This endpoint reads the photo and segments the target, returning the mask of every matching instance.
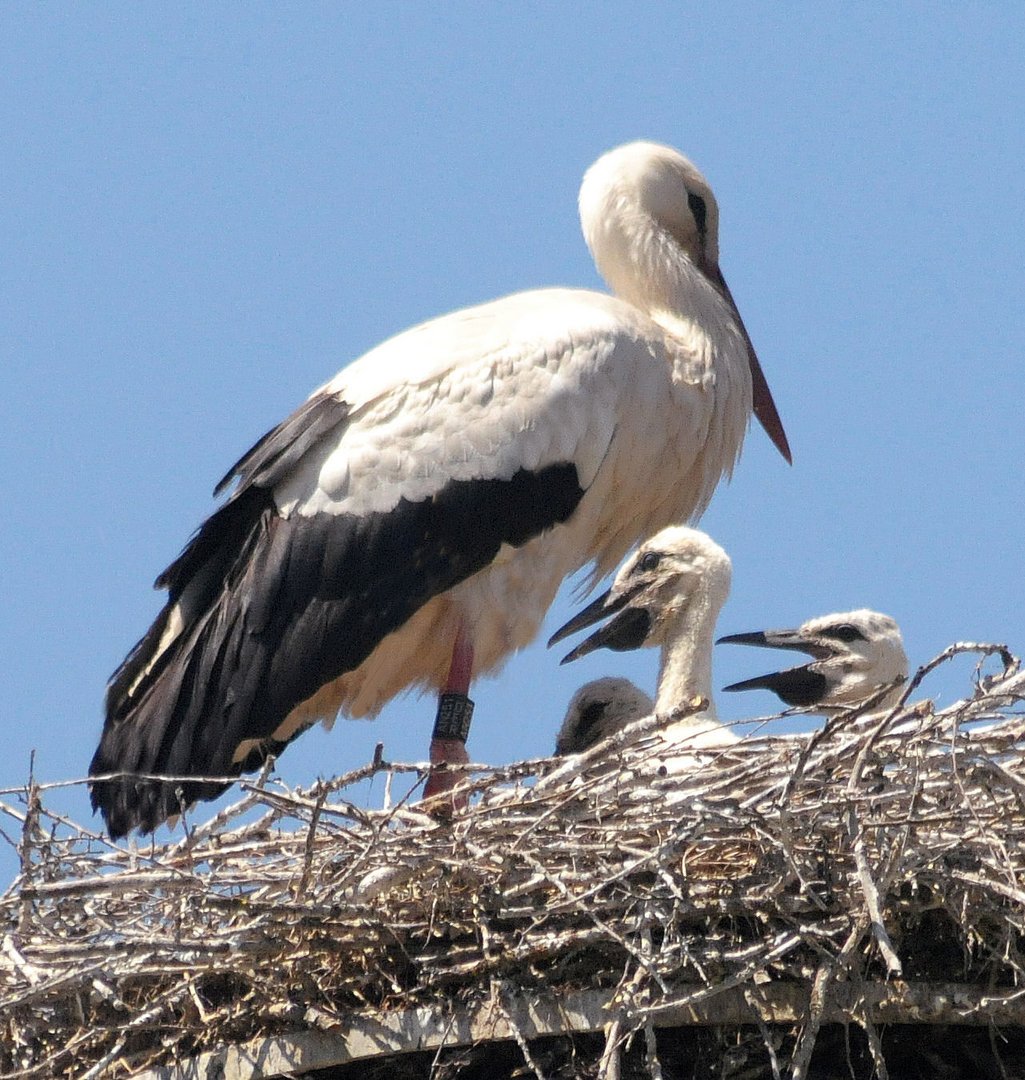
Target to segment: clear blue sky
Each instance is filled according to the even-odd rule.
[[[1002,640],[1023,651],[1025,256],[1025,17],[1012,5],[831,5],[732,4],[452,4],[5,5],[0,43],[0,349],[4,509],[0,555],[0,656],[3,745],[0,788],[24,782],[33,747],[41,780],[83,776],[100,730],[104,681],[159,608],[150,584],[213,506],[210,490],[230,462],[325,379],[383,337],[432,315],[523,288],[553,284],[601,287],[579,234],[574,200],[582,171],[604,149],[641,136],[677,145],[707,173],[722,206],[721,262],[769,377],[795,452],[789,469],[754,428],[733,484],[720,490],[702,524],[734,558],[734,591],[720,622],[722,633],[793,624],[818,613],[871,605],[896,616],[915,664],[959,638]],[[564,669],[540,644],[513,658],[500,678],[477,685],[474,758],[497,763],[548,751],[572,689],[601,673],[624,673],[652,689],[656,657],[600,653]],[[347,722],[305,735],[278,763],[285,780],[301,784],[366,761],[380,738],[391,758],[423,758],[434,711],[430,701],[398,700],[377,723]],[[717,652],[716,685],[768,670],[776,656],[735,648]],[[719,699],[726,717],[759,714],[775,699],[752,695]],[[968,666],[929,685],[945,701],[968,688]],[[83,789],[54,801],[88,819]],[[567,591],[549,616],[548,632],[571,612]],[[0,885],[15,865],[0,842]]]

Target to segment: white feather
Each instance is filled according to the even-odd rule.
[[[355,716],[373,713],[408,684],[439,685],[445,674],[455,625],[460,619],[472,632],[475,672],[493,671],[512,651],[531,642],[564,577],[592,563],[592,583],[613,569],[633,544],[668,524],[695,517],[705,509],[717,484],[735,465],[752,405],[751,361],[739,315],[708,274],[718,274],[717,207],[707,183],[685,158],[666,147],[637,142],[604,155],[585,176],[580,201],[583,230],[596,262],[619,296],[566,288],[524,292],[429,321],[391,338],[350,365],[321,388],[349,404],[353,412],[340,438],[313,451],[273,494],[282,514],[387,512],[402,498],[422,501],[455,479],[499,478],[561,462],[573,462],[586,493],[571,519],[515,550],[506,548],[490,567],[430,602],[379,646],[366,662],[299,708],[297,717],[331,716],[338,707]],[[687,199],[696,190],[709,210],[703,245]]]

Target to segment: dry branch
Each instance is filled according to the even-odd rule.
[[[604,1032],[592,1068],[614,1076],[633,1042],[647,1075],[659,1075],[658,1032],[679,1024],[751,1028],[768,1076],[805,1076],[823,1026],[841,1019],[862,1025],[879,1075],[887,1069],[878,1024],[1025,1024],[1025,715],[1025,679],[1002,647],[953,646],[927,669],[967,650],[999,656],[1005,670],[976,680],[970,695],[944,710],[911,699],[920,677],[895,709],[835,717],[813,737],[759,737],[701,755],[689,772],[669,772],[657,721],[644,720],[578,759],[463,768],[471,809],[444,823],[401,801],[377,811],[356,806],[353,785],[377,773],[406,777],[395,790],[412,789],[424,766],[389,765],[378,752],[365,768],[308,790],[291,790],[266,778],[244,785],[238,802],[168,845],[115,844],[46,810],[46,784],[1,793],[0,811],[18,823],[19,876],[0,900],[0,1077],[122,1076],[152,1068],[158,1076],[213,1075],[198,1070],[231,1062],[237,1076],[274,1075],[273,1068],[328,1068],[366,1055],[442,1049],[493,1038],[515,1040],[530,1075],[547,1075],[533,1040],[563,1032]],[[788,1053],[776,1043],[780,1025],[791,1033]]]

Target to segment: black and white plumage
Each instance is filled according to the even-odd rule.
[[[169,591],[166,607],[110,680],[102,739],[89,769],[95,778],[91,796],[115,838],[135,827],[150,830],[181,807],[224,791],[224,780],[154,781],[131,774],[224,778],[252,770],[316,720],[374,715],[391,697],[410,686],[443,687],[457,655],[462,678],[489,671],[533,638],[564,576],[590,563],[600,578],[644,535],[700,512],[735,464],[752,409],[788,461],[785,436],[751,343],[718,267],[718,209],[705,179],[685,158],[667,147],[637,142],[607,153],[587,171],[579,197],[583,231],[596,263],[616,295],[569,289],[533,290],[445,316],[398,334],[344,369],[238,461],[216,488],[236,488],[156,583]]]
[[[669,526],[643,543],[618,571],[610,589],[561,627],[549,640],[549,646],[602,620],[609,620],[562,659],[564,664],[602,647],[620,651],[656,646],[662,648],[657,696],[652,709],[661,716],[672,717],[680,708],[702,698],[707,704],[700,712],[680,718],[665,731],[666,739],[692,747],[711,746],[738,741],[736,734],[717,722],[712,691],[712,653],[716,621],[729,592],[732,565],[724,550],[703,532],[686,526]],[[577,753],[629,722],[646,715],[635,700],[620,687],[603,686],[604,700],[596,691],[600,683],[586,685],[572,700],[557,741]],[[591,705],[590,715],[582,706]],[[640,695],[633,684],[625,684]]]
[[[898,697],[908,674],[908,662],[899,628],[892,617],[866,609],[812,618],[795,629],[760,631],[730,635],[720,638],[720,643],[733,643],[801,651],[814,658],[810,663],[740,681],[724,688],[728,691],[763,689],[771,691],[789,706],[812,707],[817,711],[829,712],[858,705],[888,687],[892,690],[877,703],[882,708]]]

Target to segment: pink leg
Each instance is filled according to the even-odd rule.
[[[463,622],[460,620],[454,645],[449,673],[444,692],[468,694],[472,674],[473,660],[473,647],[469,639]]]
[[[446,684],[439,698],[439,713],[430,747],[430,760],[432,764],[462,764],[470,761],[464,742],[473,705],[467,697],[473,669],[473,648],[462,621],[460,621],[453,650],[450,668]],[[461,777],[443,769],[431,772],[425,785],[424,800],[449,792]],[[446,721],[454,708],[457,715],[456,726],[465,728],[461,738],[448,730],[451,725]],[[463,808],[465,800],[459,800],[460,805],[453,808]],[[443,733],[439,734],[439,726]]]

